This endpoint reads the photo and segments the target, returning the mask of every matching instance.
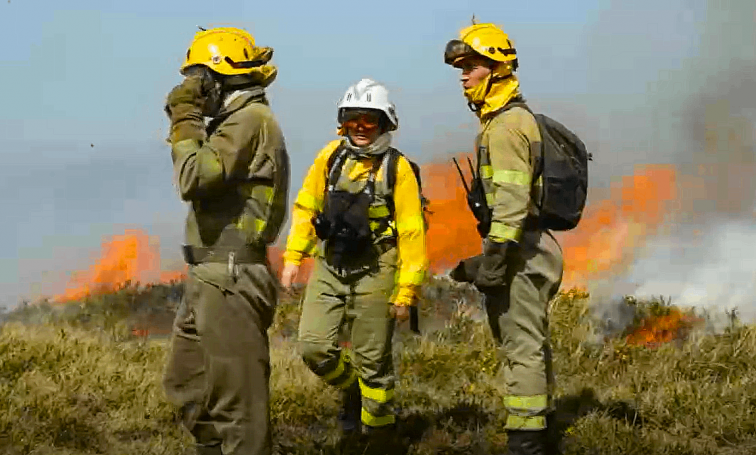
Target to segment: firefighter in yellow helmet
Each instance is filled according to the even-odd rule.
[[[510,455],[539,455],[553,453],[552,438],[547,436],[547,418],[553,417],[551,362],[547,310],[549,301],[556,295],[562,279],[563,261],[561,249],[551,232],[538,227],[536,205],[542,190],[541,181],[533,182],[535,158],[542,138],[535,117],[516,103],[524,103],[514,71],[518,68],[517,54],[511,39],[497,25],[486,23],[473,25],[462,30],[458,38],[448,42],[444,57],[445,63],[461,70],[461,80],[468,105],[480,119],[480,131],[476,143],[477,167],[477,184],[482,190],[476,217],[479,221],[478,229],[483,240],[483,254],[463,261],[451,272],[451,277],[459,281],[474,283],[483,294],[491,328],[505,359],[503,369],[508,391],[503,402],[508,412],[506,427]]]
[[[303,359],[310,369],[324,381],[342,391],[342,407],[339,418],[344,435],[359,434],[360,430],[391,444],[398,442],[395,438],[396,425],[393,404],[395,376],[392,362],[391,343],[395,320],[403,321],[408,318],[410,305],[415,305],[428,265],[425,246],[425,227],[418,181],[409,160],[391,146],[391,131],[398,127],[398,119],[385,87],[369,79],[363,79],[347,89],[338,106],[339,131],[344,137],[329,143],[318,154],[305,179],[293,207],[291,228],[286,247],[282,284],[291,287],[304,257],[315,256],[315,265],[305,291],[299,333],[299,341]],[[343,349],[338,345],[338,332],[344,321],[351,329],[351,350]]]
[[[277,280],[269,266],[266,247],[276,239],[285,220],[289,185],[289,161],[283,135],[266,99],[265,89],[276,77],[276,67],[271,64],[272,48],[258,47],[250,33],[236,28],[216,28],[197,32],[179,72],[186,78],[168,94],[165,110],[170,120],[170,139],[175,178],[181,199],[190,204],[185,229],[184,257],[189,266],[184,293],[174,324],[170,354],[163,381],[168,399],[181,408],[182,422],[195,438],[198,455],[269,455],[272,445],[269,421],[269,358],[267,330],[272,321],[277,301]]]

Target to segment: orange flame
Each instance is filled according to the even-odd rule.
[[[634,250],[642,245],[645,239],[656,230],[666,213],[664,202],[675,200],[676,172],[672,166],[647,166],[632,176],[623,178],[621,185],[613,185],[610,198],[589,203],[581,222],[575,230],[558,234],[564,252],[565,272],[563,288],[580,286],[601,273],[614,272],[632,260]],[[427,238],[427,252],[432,273],[442,273],[456,265],[457,261],[481,253],[481,239],[475,227],[476,223],[467,205],[466,196],[457,170],[450,157],[441,162],[430,163],[422,166],[424,193],[430,202],[429,228]],[[158,250],[149,245],[147,235],[141,231],[128,231],[122,236],[115,236],[113,240],[103,245],[102,259],[88,271],[76,275],[64,293],[54,299],[63,302],[117,290],[128,282],[166,282],[185,279],[185,270],[160,271]],[[282,250],[278,247],[271,247],[269,253],[272,268],[280,274],[282,266]],[[312,267],[312,260],[306,260],[296,281],[301,284],[306,282]],[[470,174],[463,168],[467,182]]]
[[[161,272],[159,268],[159,254],[155,245],[150,245],[148,236],[140,230],[127,230],[124,235],[115,236],[108,242],[103,242],[101,259],[87,271],[74,273],[71,280],[62,294],[54,297],[53,301],[61,303],[80,299],[90,296],[99,295],[116,291],[129,283],[169,282],[183,279],[185,275],[183,271],[169,271]]]
[[[664,343],[679,339],[684,339],[695,325],[704,319],[684,314],[677,308],[672,307],[667,315],[645,318],[641,323],[641,325],[626,337],[626,342],[631,345],[644,346],[648,348],[655,348]]]
[[[634,176],[625,177],[611,188],[610,197],[596,202],[589,201],[580,224],[572,231],[556,233],[563,250],[565,268],[563,289],[585,286],[588,281],[602,274],[616,272],[633,260],[635,249],[641,247],[646,239],[656,231],[667,212],[666,202],[676,200],[676,172],[673,166],[650,165],[639,169]],[[429,227],[427,235],[427,252],[432,273],[443,273],[456,265],[459,260],[481,253],[482,241],[476,229],[476,222],[467,205],[466,195],[457,170],[450,157],[441,162],[429,163],[421,166],[424,195],[429,199]],[[281,250],[273,249],[270,256],[274,269],[281,271]],[[311,261],[304,263],[297,282],[305,283],[312,267]],[[464,165],[462,170],[469,185],[470,175]],[[465,162],[465,155],[458,155],[461,165]]]
[[[431,271],[435,273],[442,273],[446,270],[454,267],[462,259],[479,254],[482,250],[482,242],[476,228],[476,221],[467,205],[466,194],[456,167],[449,157],[447,163],[432,163],[422,166],[423,193],[429,200],[429,207],[430,213],[428,217],[429,226],[427,234],[426,247]],[[470,176],[463,167],[465,178],[469,186]],[[463,154],[458,160],[462,166],[465,158]]]
[[[634,252],[658,228],[667,212],[665,203],[676,199],[676,172],[674,167],[661,165],[641,167],[635,175],[623,178],[619,185],[613,185],[609,198],[595,202],[589,201],[580,224],[572,231],[556,233],[563,250],[565,267],[564,288],[582,286],[590,279],[607,272],[615,272],[632,261]],[[430,202],[431,215],[427,243],[427,249],[432,271],[437,273],[454,266],[461,259],[481,253],[481,240],[475,227],[476,223],[467,205],[466,196],[457,170],[449,157],[447,164],[433,163],[423,166],[424,191]],[[469,183],[469,174],[463,170]]]
[[[560,233],[559,238],[564,253],[565,269],[563,282],[565,286],[584,287],[589,280],[610,273],[617,273],[634,259],[636,249],[642,247],[647,239],[657,231],[668,211],[667,203],[676,201],[676,172],[674,167],[665,165],[650,165],[639,169],[633,176],[623,177],[620,184],[611,186],[610,198],[596,202],[589,201],[579,225],[572,231]]]

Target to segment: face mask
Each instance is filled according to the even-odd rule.
[[[510,100],[519,95],[519,83],[518,79],[512,72],[510,64],[499,64],[492,72],[477,85],[464,90],[464,95],[468,99],[470,107],[475,111],[478,116],[485,116],[490,113],[496,111],[508,103]]]
[[[484,103],[487,93],[487,89],[491,78],[493,73],[491,73],[482,80],[476,85],[472,87],[468,88],[464,90],[464,95],[470,103],[478,105]]]

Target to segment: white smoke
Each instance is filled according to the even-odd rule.
[[[704,240],[674,247],[668,239],[655,239],[649,246],[652,254],[636,262],[626,280],[639,284],[632,294],[638,298],[650,298],[661,295],[669,297],[674,305],[704,309],[714,314],[735,311],[744,322],[756,322],[756,236],[756,225],[748,221],[739,221],[713,228],[707,232]]]
[[[660,160],[675,163],[681,180],[694,186],[681,185],[678,190],[679,208],[670,218],[666,233],[649,239],[642,249],[634,251],[634,261],[623,274],[595,283],[590,291],[595,315],[608,326],[631,324],[634,313],[623,305],[623,297],[629,295],[639,299],[663,299],[676,306],[693,308],[707,314],[711,329],[718,332],[731,323],[728,313],[733,310],[743,322],[756,322],[756,226],[753,207],[756,200],[756,77],[756,47],[742,45],[756,41],[756,28],[753,23],[756,5],[751,2],[708,1],[705,23],[701,24],[697,58],[686,61],[668,81],[659,83],[659,89],[648,100],[656,121],[650,135],[669,137],[671,141],[655,143],[658,148],[652,151]],[[624,137],[622,131],[617,131],[618,140]]]

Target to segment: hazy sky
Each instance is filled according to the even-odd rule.
[[[18,296],[57,291],[65,272],[86,268],[98,253],[102,239],[134,226],[160,237],[163,260],[177,260],[186,211],[172,186],[170,151],[164,140],[168,123],[163,112],[164,95],[181,80],[177,69],[198,26],[234,25],[249,29],[260,45],[273,47],[279,74],[268,94],[282,127],[292,159],[292,196],[298,189],[305,172],[318,150],[334,136],[337,101],[347,86],[365,76],[387,84],[398,109],[400,128],[394,138],[398,147],[422,163],[449,152],[471,149],[477,121],[467,109],[459,85],[457,72],[442,63],[443,46],[475,15],[479,21],[500,23],[514,40],[519,55],[521,88],[533,105],[571,126],[593,149],[597,159],[591,184],[604,185],[613,177],[629,173],[635,163],[672,161],[671,135],[659,130],[652,106],[662,90],[668,100],[679,90],[686,65],[700,57],[702,24],[706,19],[706,3],[679,0],[620,2],[589,0],[569,2],[436,1],[326,2],[285,1],[265,2],[235,1],[37,1],[14,0],[0,3],[0,134],[1,138],[0,199],[4,221],[0,226],[0,304],[16,304]]]

